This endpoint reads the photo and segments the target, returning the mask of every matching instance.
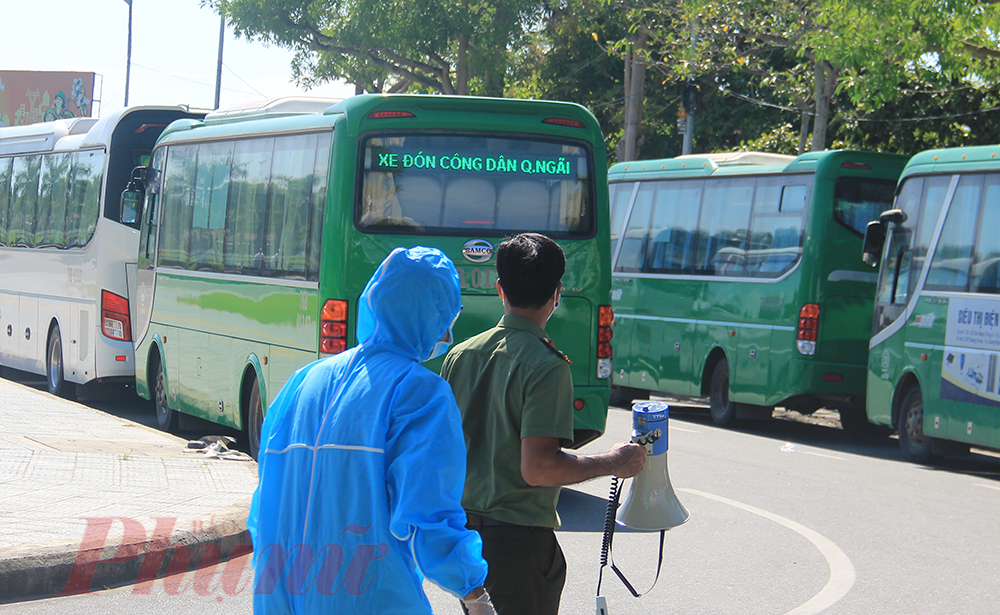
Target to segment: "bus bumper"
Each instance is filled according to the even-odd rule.
[[[582,401],[582,407],[578,411],[574,405],[574,441],[570,448],[576,449],[600,437],[605,431],[609,399],[609,385],[584,387],[580,386],[574,387],[574,404],[579,405],[578,401]]]
[[[835,409],[851,409],[859,405],[863,408],[866,389],[867,368],[863,365],[813,361],[793,361],[787,383],[802,383],[802,390],[793,385],[787,389],[787,397],[783,400],[776,400],[772,405],[786,406],[791,409],[800,409],[810,411],[823,407]]]

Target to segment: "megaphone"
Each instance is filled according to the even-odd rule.
[[[685,523],[691,515],[676,497],[669,478],[667,462],[669,404],[659,401],[644,401],[633,404],[633,426],[632,441],[644,445],[647,450],[647,460],[642,470],[633,480],[623,505],[618,509],[616,520],[620,525],[637,530],[667,530]]]

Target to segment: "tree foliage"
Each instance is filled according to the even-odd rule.
[[[634,154],[647,158],[679,155],[682,137],[677,127],[686,83],[696,83],[700,95],[695,108],[695,152],[751,148],[794,153],[807,147],[850,147],[910,153],[931,147],[1000,141],[997,86],[1000,81],[1000,0],[446,0],[202,0],[224,15],[239,35],[294,49],[293,77],[306,86],[332,80],[346,80],[367,91],[404,91],[559,99],[583,104],[593,111],[607,134],[610,158],[618,157],[617,147],[630,140]]]
[[[298,82],[307,86],[336,79],[357,84],[367,91],[404,91],[413,86],[433,93],[503,96],[512,56],[543,14],[544,4],[537,0],[463,0],[456,2],[440,0],[210,0],[215,9],[223,14],[239,35],[289,48],[296,52],[292,73]]]

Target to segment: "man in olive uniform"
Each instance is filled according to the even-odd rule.
[[[560,523],[556,508],[560,487],[607,475],[629,478],[639,473],[645,461],[645,448],[628,442],[615,445],[608,453],[579,457],[561,450],[573,442],[573,387],[569,359],[555,348],[544,329],[561,296],[565,257],[560,246],[544,235],[525,233],[504,241],[497,252],[498,291],[506,312],[498,325],[454,347],[446,357],[441,374],[450,383],[461,411],[467,450],[467,474],[462,503],[472,528],[481,533],[484,555],[489,567],[485,585],[499,615],[557,615],[567,565],[553,531]]]

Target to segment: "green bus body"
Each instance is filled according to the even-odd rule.
[[[169,408],[243,430],[256,389],[264,409],[295,370],[325,355],[323,309],[328,300],[347,302],[346,331],[338,333],[348,347],[356,343],[357,300],[371,275],[393,248],[427,245],[439,248],[454,261],[461,278],[463,310],[454,328],[455,340],[465,339],[495,325],[504,311],[497,293],[493,251],[504,237],[522,231],[546,232],[563,246],[568,260],[561,305],[546,326],[556,345],[571,358],[575,386],[577,446],[603,434],[608,406],[608,378],[598,378],[598,306],[610,304],[610,267],[605,147],[597,122],[585,108],[565,103],[437,96],[365,95],[297,111],[293,101],[257,112],[215,113],[200,122],[176,122],[164,132],[154,153],[145,201],[136,296],[136,378],[139,395],[155,398],[158,376]],[[526,191],[548,204],[547,218],[533,225],[533,211],[513,211],[519,201],[531,204]],[[441,358],[426,365],[437,372]]]
[[[887,212],[881,224],[885,235],[868,363],[867,410],[869,421],[898,429],[901,447],[910,459],[922,462],[943,454],[967,454],[969,445],[1000,449],[1000,401],[997,366],[1000,355],[1000,174],[1000,146],[986,146],[927,151],[912,157],[901,177],[894,207],[903,213]]]
[[[613,268],[612,299],[616,317],[614,383],[632,394],[658,390],[679,397],[710,397],[713,421],[724,426],[739,415],[770,415],[770,407],[780,405],[808,413],[822,407],[838,408],[852,419],[864,416],[865,358],[876,275],[850,256],[860,250],[865,226],[891,199],[896,180],[905,162],[905,157],[861,152],[813,152],[794,158],[752,153],[684,157],[617,164],[610,169]],[[801,333],[803,315],[812,319],[811,333]],[[818,321],[806,311],[808,305],[819,307]]]

